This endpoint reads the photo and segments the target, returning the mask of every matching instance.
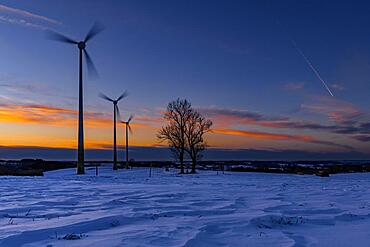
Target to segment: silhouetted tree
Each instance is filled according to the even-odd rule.
[[[197,162],[201,157],[201,152],[206,148],[206,144],[204,138],[204,134],[210,131],[212,125],[212,121],[206,119],[197,111],[192,109],[192,110],[186,123],[186,129],[185,133],[186,139],[186,151],[191,159],[192,163],[191,173],[196,173],[196,168]]]
[[[176,159],[180,162],[180,166],[181,170],[180,173],[184,173],[183,163],[184,155],[184,150],[180,147],[182,147],[181,143],[180,132],[175,126],[174,124],[170,123],[170,124],[161,128],[158,133],[157,137],[162,141],[167,141],[171,151]]]
[[[164,117],[168,122],[168,124],[160,129],[157,136],[159,140],[163,141],[167,141],[169,146],[176,157],[180,163],[180,173],[184,173],[184,159],[186,143],[186,133],[185,135],[186,128],[186,124],[190,117],[192,110],[190,102],[185,99],[177,99],[177,100],[170,102],[167,107]]]

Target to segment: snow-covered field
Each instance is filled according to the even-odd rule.
[[[166,172],[161,169],[154,169],[152,178],[148,177],[149,169],[120,170],[114,173],[109,166],[100,169],[100,176],[94,177],[94,170],[88,170],[86,176],[76,176],[74,168],[46,173],[44,177],[0,177],[0,246],[161,246],[337,246],[370,246],[370,174],[349,174],[335,175],[328,178],[309,176],[251,173],[228,173],[224,175],[213,172],[201,172],[196,175],[177,175],[175,171]],[[76,240],[66,240],[69,238],[81,238]]]

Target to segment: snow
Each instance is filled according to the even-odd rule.
[[[152,169],[152,177],[148,177],[149,169],[139,169],[112,171],[110,166],[101,167],[97,178],[94,169],[87,170],[87,175],[77,177],[73,168],[45,173],[45,177],[0,177],[0,246],[87,246],[91,247],[114,246],[290,246],[367,246],[370,239],[370,173],[334,175],[328,178],[304,175],[249,173],[233,173],[219,174],[209,171],[203,171],[195,175],[178,175],[175,170],[167,172],[162,169]],[[71,241],[67,238],[78,238]]]

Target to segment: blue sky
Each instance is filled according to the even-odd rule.
[[[124,90],[130,91],[130,96],[122,102],[121,108],[125,115],[133,113],[139,117],[138,122],[152,126],[142,131],[139,125],[135,146],[156,146],[155,131],[162,124],[155,120],[169,101],[178,97],[186,98],[213,120],[216,132],[208,138],[211,147],[274,150],[294,150],[316,152],[343,152],[352,151],[369,154],[370,134],[367,127],[369,122],[370,54],[369,17],[370,4],[363,1],[144,1],[35,1],[2,1],[0,9],[0,46],[2,57],[0,61],[0,103],[8,105],[40,105],[65,109],[76,109],[77,83],[77,48],[45,39],[44,29],[52,29],[76,39],[82,39],[96,19],[104,24],[107,29],[88,44],[88,49],[100,74],[100,78],[95,80],[85,79],[85,103],[87,111],[109,118],[111,106],[97,97],[99,91],[116,98]],[[7,120],[0,123],[5,129],[26,135],[25,139],[36,139],[26,131],[30,127],[34,136],[42,131],[45,138],[59,138],[62,132],[66,141],[59,145],[65,149],[67,140],[74,140],[76,128],[45,123]],[[332,98],[292,44],[292,38],[308,58],[334,93]],[[109,128],[88,130],[87,138],[99,142],[109,142],[111,138]],[[44,142],[18,141],[19,146],[46,146]],[[5,136],[0,141],[1,146],[16,145]],[[306,126],[313,123],[322,127]]]

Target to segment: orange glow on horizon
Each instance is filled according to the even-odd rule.
[[[55,107],[51,107],[43,105],[22,105],[7,104],[3,105],[0,105],[0,123],[34,124],[75,128],[77,121],[77,111],[69,109]],[[112,126],[112,119],[105,114],[93,112],[85,112],[84,115],[85,123],[87,127],[93,127],[108,128]],[[137,128],[151,128],[151,126],[147,124],[134,122],[130,126]],[[139,118],[136,120],[149,122],[151,118]],[[154,122],[159,122],[159,119],[154,119]]]
[[[0,145],[5,146],[30,146],[60,148],[76,148],[77,144],[76,132],[77,126],[77,111],[69,109],[57,107],[51,107],[44,105],[28,105],[0,104],[0,128],[1,132],[0,139]],[[113,122],[111,116],[97,112],[85,112],[84,116],[85,120],[85,148],[104,149],[112,145],[112,132]],[[134,146],[149,146],[156,145],[156,139],[155,135],[156,131],[149,118],[138,119],[131,123],[131,127],[134,131],[134,135],[130,137],[130,143]],[[121,146],[124,141],[124,124],[117,123],[117,141]]]
[[[0,146],[15,147],[22,147],[77,148],[77,111],[66,108],[32,104],[28,105],[4,104],[0,104]],[[282,148],[291,149],[297,147],[304,149],[310,148],[315,149],[317,145],[333,146],[333,148],[339,148],[333,143],[321,141],[312,136],[306,135],[284,134],[261,131],[250,131],[231,129],[226,122],[230,121],[229,117],[221,117],[213,120],[217,123],[218,128],[213,129],[208,135],[207,141],[210,147],[229,148]],[[87,111],[84,115],[85,119],[85,145],[86,149],[110,149],[113,141],[113,120],[111,115],[98,112]],[[130,146],[154,147],[165,146],[165,143],[159,143],[157,139],[156,134],[160,126],[166,122],[163,118],[159,117],[143,116],[137,116],[131,124],[134,133],[130,137]],[[119,123],[117,126],[117,141],[120,146],[125,145],[125,129],[124,125]],[[284,120],[275,122],[265,121],[260,121],[258,125],[267,127],[280,128],[280,124],[284,124]],[[252,120],[245,120],[244,123],[257,124]]]

